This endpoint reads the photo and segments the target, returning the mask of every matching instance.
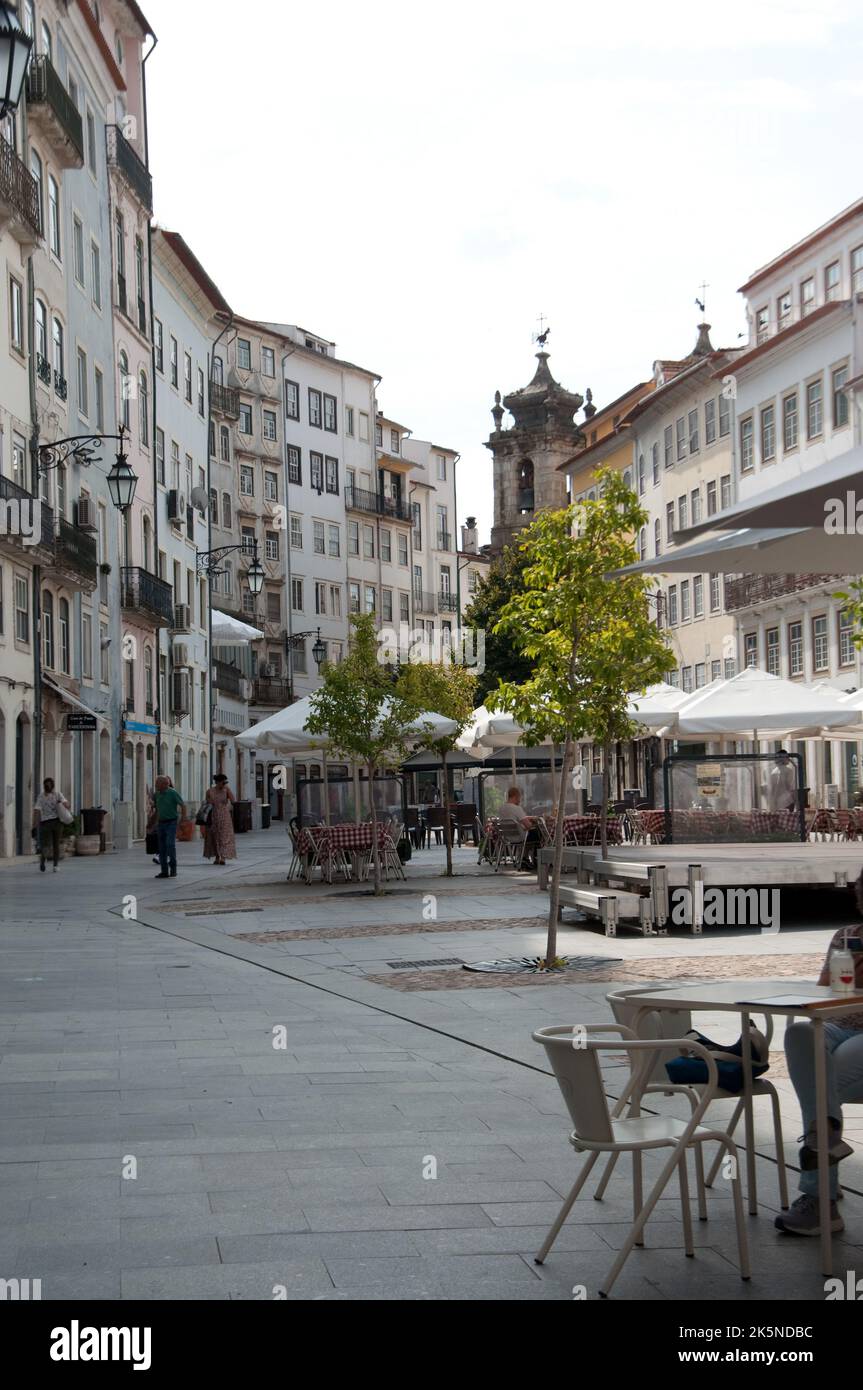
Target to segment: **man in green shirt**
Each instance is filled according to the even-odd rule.
[[[160,871],[156,878],[175,877],[177,872],[176,849],[176,835],[178,818],[186,813],[183,799],[172,786],[170,778],[163,775],[156,778],[154,799],[156,808],[158,847]]]

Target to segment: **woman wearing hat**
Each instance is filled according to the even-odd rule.
[[[231,808],[234,798],[227,784],[227,776],[223,773],[218,773],[214,776],[213,784],[207,791],[205,801],[213,806],[205,832],[203,854],[205,858],[213,860],[214,865],[225,865],[227,860],[236,858],[236,850]]]

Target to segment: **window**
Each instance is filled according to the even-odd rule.
[[[838,615],[839,663],[844,666],[854,665],[856,657],[856,647],[854,643],[854,621],[852,613],[848,610],[841,610]]]
[[[276,415],[274,411],[263,409],[263,439],[271,441],[276,441],[277,437],[276,424]]]
[[[253,433],[252,406],[247,403],[241,403],[239,407],[239,433],[246,436],[251,436]]]
[[[42,643],[42,664],[49,669],[54,667],[55,657],[54,628],[54,613],[53,596],[49,590],[43,591],[41,621]]]
[[[88,381],[87,358],[85,351],[79,346],[76,351],[77,367],[77,392],[78,410],[80,415],[87,418],[89,412],[88,403]]]
[[[809,383],[806,388],[807,418],[807,438],[811,440],[821,434],[823,429],[823,401],[822,382],[820,378]]]
[[[681,621],[686,622],[690,620],[691,616],[690,587],[690,580],[683,580],[680,584],[680,599]]]
[[[44,174],[42,161],[35,149],[31,149],[31,174],[37,186],[37,197],[41,224],[44,230]]]
[[[281,596],[279,592],[271,590],[266,593],[266,611],[268,621],[279,623],[281,620]],[[250,601],[248,611],[254,612],[255,604],[254,596],[250,595],[246,589],[244,592],[244,607],[247,597]]]
[[[60,670],[66,674],[71,674],[70,633],[70,611],[68,599],[61,598],[58,603],[58,640],[60,660]]]
[[[184,392],[185,398],[188,403],[192,403],[192,358],[190,353],[184,353]]]
[[[639,453],[638,462],[638,495],[644,495],[646,488],[646,468],[644,456]]]
[[[119,357],[120,412],[123,425],[126,429],[130,429],[130,407],[129,403],[132,391],[127,354],[121,350]]]
[[[375,427],[375,439],[376,447],[381,448],[383,447],[383,437],[382,426],[380,422],[376,422]]]
[[[82,675],[85,680],[91,680],[93,675],[92,658],[92,615],[82,611],[81,618],[81,655]]]
[[[348,556],[359,556],[359,523],[352,521],[348,521],[347,525],[348,543]]]
[[[673,626],[677,624],[678,620],[678,593],[676,585],[670,585],[668,592],[668,620],[669,626]]]
[[[762,306],[756,311],[755,318],[755,328],[756,344],[760,344],[766,341],[769,333],[769,310],[767,306]]]
[[[766,630],[766,667],[768,674],[780,676],[780,662],[779,631],[778,627]]]
[[[863,293],[863,244],[861,246],[852,250],[850,258],[851,278],[851,286],[852,294]]]
[[[59,186],[53,176],[49,174],[48,179],[49,234],[49,243],[51,251],[59,259],[61,255],[60,210],[60,197]]]
[[[754,467],[754,434],[752,417],[748,417],[740,422],[740,472],[750,472]]]
[[[828,627],[826,615],[819,615],[812,618],[813,656],[813,670],[817,672],[828,670],[829,665]]]
[[[333,617],[340,618],[342,611],[342,594],[340,585],[329,585],[329,592],[330,612]]]
[[[290,543],[291,549],[303,549],[303,538],[302,517],[292,512],[290,519]]]
[[[391,562],[392,557],[391,538],[391,530],[382,528],[380,532],[380,557],[382,561]]]
[[[338,495],[339,491],[339,469],[338,460],[333,457],[327,456],[325,462],[326,493]]]
[[[360,585],[354,581],[348,583],[349,601],[349,614],[360,614]]]
[[[140,441],[141,447],[145,448],[149,447],[149,394],[148,379],[143,369],[139,374],[139,419]]]
[[[25,439],[16,432],[13,436],[12,449],[12,479],[19,486],[23,487],[27,490],[26,443]]]
[[[691,507],[691,524],[694,526],[701,522],[702,516],[702,510],[701,493],[700,488],[696,488],[691,493],[690,499]]]
[[[374,614],[376,611],[376,590],[374,586],[370,585],[365,585],[364,596],[364,609],[367,614]]]
[[[807,316],[815,307],[815,284],[814,277],[810,277],[801,282],[800,289],[801,317]]]
[[[731,679],[736,673],[736,660],[734,657],[724,658],[724,679]]]
[[[761,459],[762,465],[776,459],[776,448],[775,408],[772,403],[760,409],[760,431]]]
[[[309,424],[313,427],[318,428],[322,428],[322,401],[321,392],[309,387],[308,397]]]
[[[270,347],[262,346],[261,353],[261,369],[264,376],[271,378],[275,378],[275,357],[274,350]]]
[[[651,451],[652,475],[652,481],[654,486],[658,485],[660,480],[659,448],[658,443],[654,442]]]
[[[730,433],[731,423],[731,405],[730,400],[725,395],[721,395],[719,401],[719,431],[720,437],[725,437]]]
[[[292,610],[296,612],[302,612],[304,607],[303,580],[298,578],[293,578],[291,582],[292,604]]]
[[[704,410],[705,416],[705,443],[707,447],[715,442],[717,435],[716,408],[716,401],[712,399],[705,402]]]
[[[178,344],[176,338],[171,335],[170,342],[170,376],[171,384],[174,388],[178,388]]]
[[[777,302],[777,331],[781,332],[789,325],[791,320],[792,301],[790,289],[778,297]]]
[[[310,485],[320,493],[323,491],[323,456],[320,452],[310,451],[309,457],[310,477]]]
[[[354,436],[354,408],[351,406],[346,406],[344,411],[345,421],[345,434],[349,436]]]
[[[232,525],[232,514],[231,497],[229,493],[223,491],[222,500],[222,507],[223,529],[231,530]]]
[[[717,485],[715,480],[707,482],[706,489],[706,495],[707,517],[711,516],[715,514],[717,510]]]
[[[359,438],[361,442],[368,442],[369,438],[369,414],[361,411],[359,415]]]
[[[681,674],[682,680],[682,688],[685,693],[691,693],[693,689],[692,668],[690,665],[682,668]]]
[[[254,468],[250,465],[240,465],[240,492],[241,496],[254,496]]]
[[[88,108],[86,112],[86,131],[88,167],[94,176],[97,172],[97,158],[96,131],[95,120],[92,111]]]
[[[676,457],[678,461],[686,458],[687,446],[686,422],[685,417],[679,417],[676,422]]]
[[[835,301],[839,298],[840,284],[840,265],[838,260],[826,266],[824,273],[824,279],[825,291],[824,293],[825,303]]]
[[[408,566],[408,540],[406,535],[399,533],[398,538],[398,562],[400,566]]]
[[[231,458],[230,445],[230,432],[228,427],[224,425],[220,427],[220,451],[221,459],[226,462],[230,462]]]
[[[249,340],[242,338],[238,338],[237,343],[237,366],[242,370],[251,371],[251,344]]]
[[[205,381],[203,369],[198,368],[197,373],[197,407],[198,413],[203,419],[205,415]]]
[[[639,559],[644,561],[647,557],[647,527],[641,527],[639,533],[639,539],[638,543]]]
[[[656,557],[660,556],[662,547],[661,538],[661,523],[659,517],[654,520],[654,552]],[[470,571],[470,578],[475,580],[476,571]]]
[[[832,417],[833,430],[847,425],[849,420],[848,397],[845,388],[848,378],[848,366],[846,364],[834,370],[831,375]]]
[[[399,613],[400,621],[405,622],[409,622],[409,597],[407,593],[399,592]]]
[[[699,436],[699,418],[697,409],[689,412],[688,417],[688,428],[689,454],[697,453],[700,447]]]
[[[85,264],[83,224],[76,214],[73,218],[73,266],[75,279],[83,288],[85,284]]]
[[[18,352],[23,353],[23,292],[21,283],[14,277],[10,277],[10,343]]]
[[[367,559],[374,559],[375,555],[375,534],[374,527],[369,525],[363,525],[363,557]]]
[[[731,475],[723,475],[721,479],[721,508],[724,512],[731,504]]]
[[[720,660],[713,660],[711,663],[711,682],[719,680],[721,678],[722,670],[722,664]]]
[[[30,638],[29,607],[29,586],[26,578],[16,575],[15,580],[15,636],[17,641],[29,644]]]
[[[678,529],[685,530],[688,526],[688,497],[684,494],[678,498]]]
[[[712,572],[709,577],[710,599],[710,609],[712,613],[719,612],[721,607],[721,599],[720,576]]]
[[[315,612],[317,616],[326,615],[327,611],[326,603],[327,587],[325,583],[316,580],[315,585]]]
[[[267,531],[265,534],[265,556],[267,560],[274,561],[279,561],[280,555],[279,536],[277,532]],[[292,524],[291,531],[291,545],[295,548],[302,548],[302,531],[300,522],[299,535],[299,546],[295,545],[295,536],[293,524],[294,520],[300,521],[300,519],[292,516],[291,520]]]
[[[326,551],[325,526],[323,522],[315,520],[313,523],[313,549],[315,554],[325,555]]]
[[[338,524],[329,524],[328,529],[328,552],[331,557],[338,558],[340,555],[340,528]]]
[[[802,675],[804,667],[803,662],[803,648],[802,621],[788,624],[788,639],[789,673],[792,676]]]
[[[298,383],[289,380],[285,380],[285,400],[286,414],[287,418],[299,421],[300,417],[300,395]]]
[[[669,468],[673,466],[673,431],[671,426],[666,426],[664,432],[664,464],[665,468]]]
[[[383,588],[381,596],[382,600],[382,616],[384,621],[388,622],[392,622],[393,618],[393,594],[391,589]]]
[[[755,668],[758,664],[758,638],[757,633],[750,633],[745,635],[744,640],[744,663],[746,668]]]
[[[300,449],[294,446],[288,446],[287,453],[288,482],[300,485],[302,481],[301,458],[301,453]]]
[[[269,501],[278,502],[279,498],[278,479],[278,474],[271,471],[265,471],[264,476],[264,493],[265,499]]]
[[[154,350],[156,370],[161,374],[164,370],[164,339],[163,324],[159,319],[154,317],[153,321],[154,335]]]
[[[666,504],[666,544],[672,544],[674,539],[675,519],[675,512],[673,501]]]
[[[165,485],[165,443],[164,432],[161,428],[157,427],[155,434],[155,454],[157,478],[158,483]],[[216,523],[218,522],[218,516],[217,509],[213,507],[213,513]]]
[[[37,359],[37,375],[41,364],[40,359],[47,364],[49,354],[48,350],[47,323],[47,311],[44,303],[40,299],[35,300],[35,328]]]
[[[698,618],[703,617],[704,613],[703,584],[703,575],[695,575],[692,582],[693,588],[693,617]]]
[[[798,400],[796,391],[784,397],[782,405],[783,417],[783,451],[788,452],[796,448],[798,441]]]
[[[706,663],[699,663],[695,665],[695,688],[698,689],[705,685],[706,681]]]
[[[337,407],[336,398],[330,395],[324,394],[323,399],[323,417],[324,429],[330,432],[337,432]]]

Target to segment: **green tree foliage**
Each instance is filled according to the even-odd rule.
[[[485,669],[478,677],[475,693],[476,705],[482,704],[490,691],[496,689],[501,681],[507,681],[519,683],[528,679],[531,673],[531,661],[514,648],[511,639],[496,630],[501,613],[514,596],[523,591],[525,568],[528,562],[527,553],[516,544],[505,549],[502,555],[493,562],[486,577],[480,581],[475,595],[465,614],[464,626],[485,632]]]

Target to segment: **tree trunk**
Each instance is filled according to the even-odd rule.
[[[372,855],[374,890],[375,896],[382,895],[380,857],[378,841],[376,808],[374,794],[374,781],[375,765],[370,762],[367,766],[369,778],[371,821]]]
[[[574,754],[574,741],[568,733],[564,746],[563,765],[561,771],[557,805],[557,816],[555,826],[553,863],[549,892],[549,911],[546,953],[546,969],[556,959],[559,898],[564,830],[564,813],[567,782],[572,766]]]
[[[449,811],[449,797],[447,758],[446,750],[443,750],[441,755],[442,759],[442,777],[444,793],[443,800],[445,816],[444,827],[444,833],[446,849],[446,876],[453,877],[452,844],[452,826]]]
[[[600,828],[601,856],[604,861],[608,856],[608,804],[610,793],[610,759],[612,755],[612,745],[606,744],[603,749],[602,798],[600,817]]]

